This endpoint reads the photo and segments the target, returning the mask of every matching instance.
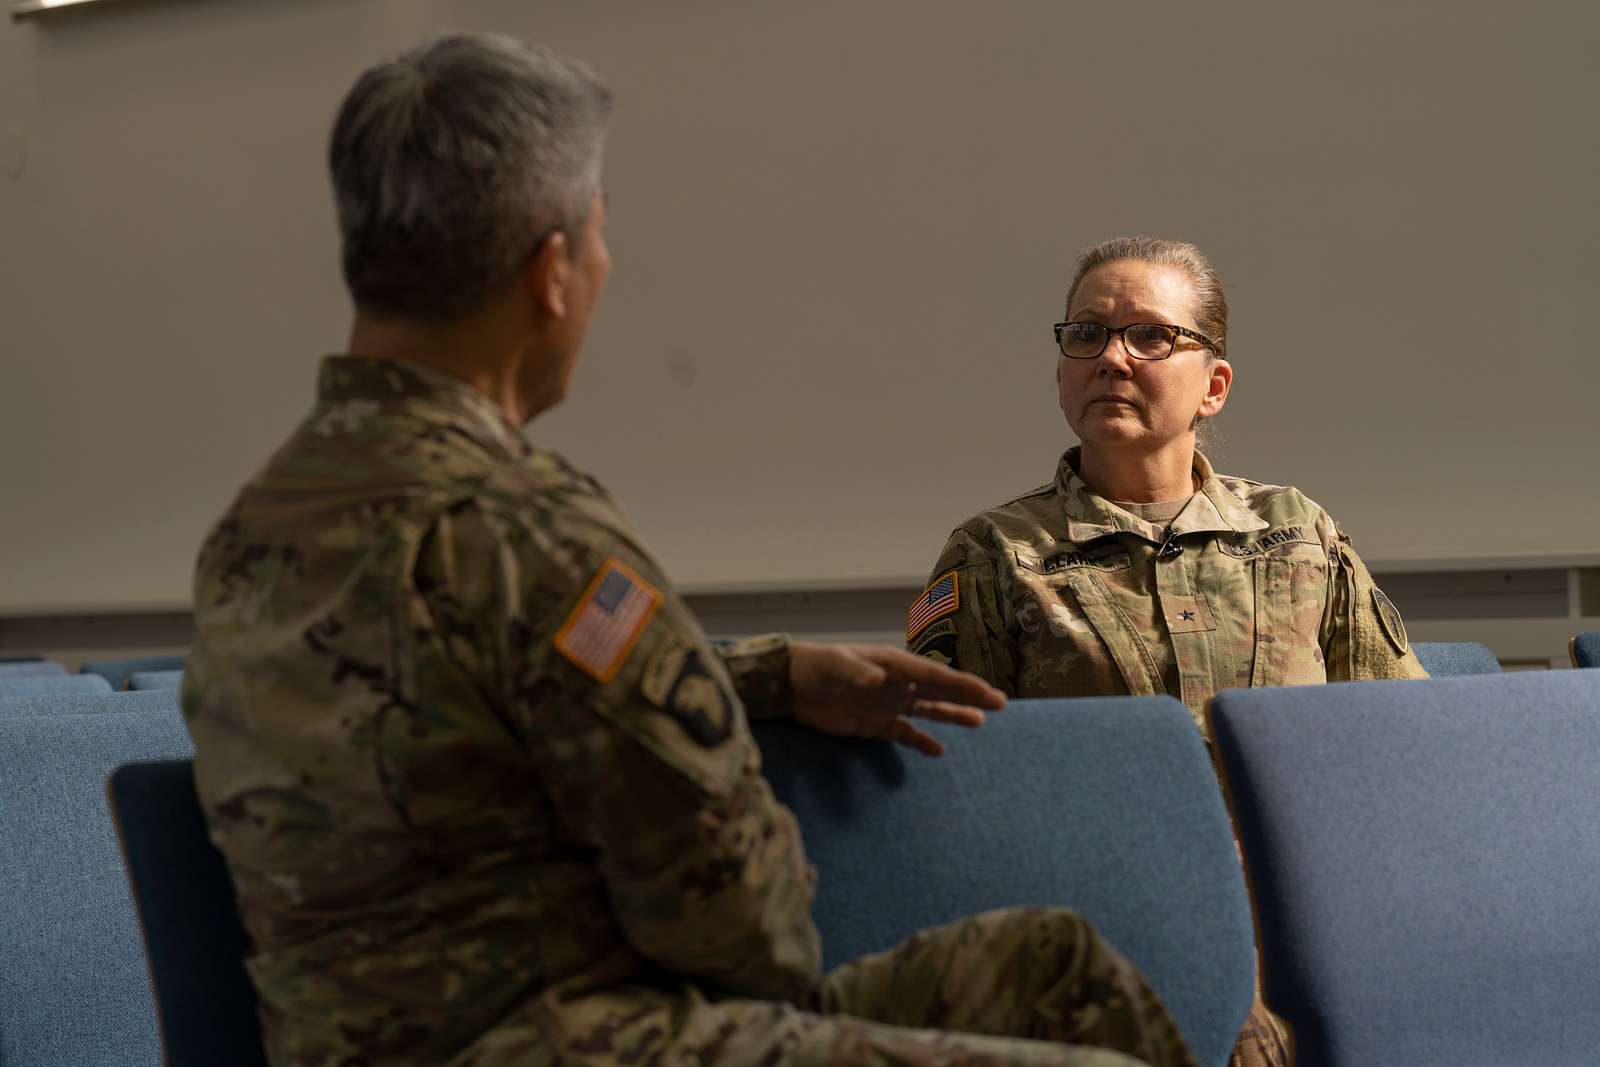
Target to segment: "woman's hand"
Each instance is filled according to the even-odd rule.
[[[945,746],[913,724],[914,717],[972,727],[983,724],[986,710],[1000,710],[1006,697],[979,678],[893,647],[861,644],[824,644],[798,641],[791,644],[789,668],[795,719],[815,729],[838,736],[880,738],[903,744],[929,756],[941,756]]]

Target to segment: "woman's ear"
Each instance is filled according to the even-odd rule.
[[[1224,406],[1231,387],[1232,375],[1231,365],[1226,359],[1218,358],[1212,360],[1207,370],[1209,375],[1206,394],[1202,399],[1196,414],[1198,418],[1209,418],[1219,413]]]

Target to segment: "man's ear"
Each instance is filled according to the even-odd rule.
[[[566,315],[571,276],[572,258],[567,235],[559,229],[549,234],[529,261],[523,272],[524,283],[534,303],[552,317],[560,318]]]
[[[1213,360],[1208,370],[1209,374],[1206,394],[1201,402],[1197,415],[1202,418],[1213,417],[1222,410],[1231,387],[1232,373],[1231,365],[1226,359],[1218,358]]]

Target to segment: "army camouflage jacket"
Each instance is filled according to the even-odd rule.
[[[440,1065],[529,1004],[558,1031],[564,1006],[597,989],[691,981],[708,994],[796,1001],[818,977],[820,941],[808,913],[814,885],[794,821],[763,781],[745,714],[781,713],[787,701],[787,642],[777,636],[714,649],[629,524],[599,485],[550,452],[534,449],[488,399],[451,378],[414,365],[337,357],[323,363],[317,406],[243,492],[204,542],[195,577],[197,632],[182,699],[196,747],[196,787],[238,890],[271,1060],[275,1064]]]
[[[907,636],[909,649],[982,676],[1014,698],[1172,693],[1200,719],[1206,703],[1220,689],[1376,678],[1427,677],[1410,649],[1403,623],[1331,516],[1297,490],[1218,475],[1197,451],[1193,468],[1201,487],[1166,529],[1145,521],[1091,491],[1076,472],[1077,448],[1062,456],[1055,481],[966,521],[952,533],[933,571],[930,587],[911,607]]]

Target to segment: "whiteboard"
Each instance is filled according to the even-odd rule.
[[[1319,13],[1281,4],[813,3],[787,11],[731,4],[528,5],[509,0],[118,5],[0,27],[0,306],[5,362],[0,401],[0,613],[166,607],[185,602],[192,559],[207,526],[310,404],[317,358],[342,346],[349,325],[322,157],[336,103],[362,67],[443,29],[502,30],[587,58],[618,95],[606,169],[614,266],[569,402],[529,429],[611,487],[681,585],[697,589],[823,587],[920,579],[958,521],[1048,480],[1070,437],[1055,403],[1051,333],[1077,251],[1111,234],[1142,231],[1194,241],[1214,258],[1232,303],[1233,396],[1218,423],[1222,471],[1300,487],[1338,515],[1370,562],[1592,555],[1599,527],[1592,313],[1600,268],[1600,147],[1591,110],[1600,93],[1600,10],[1592,5],[1352,2]]]

